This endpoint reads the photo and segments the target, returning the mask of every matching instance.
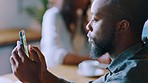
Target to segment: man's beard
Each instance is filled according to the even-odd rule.
[[[91,42],[91,46],[90,57],[94,59],[101,57],[102,55],[110,51],[111,49],[111,45],[113,38],[114,33],[112,32],[111,34],[101,40],[102,41],[96,40],[91,40],[94,42]]]
[[[101,57],[102,55],[106,53],[106,49],[105,51],[101,46],[94,44],[96,45],[93,45],[91,46],[90,57],[94,59]]]

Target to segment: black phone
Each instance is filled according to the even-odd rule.
[[[29,57],[28,49],[26,37],[26,34],[24,30],[22,30],[19,32],[20,40],[21,44],[27,56]]]

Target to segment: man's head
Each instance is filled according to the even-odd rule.
[[[91,8],[92,18],[89,23],[88,22],[87,28],[89,31],[88,35],[90,43],[92,44],[90,55],[94,58],[100,57],[102,55],[107,52],[109,52],[113,50],[113,42],[115,45],[115,41],[117,41],[117,37],[121,37],[117,35],[120,35],[125,36],[125,34],[134,34],[138,33],[138,35],[141,35],[143,26],[145,21],[147,20],[148,14],[148,9],[147,11],[148,6],[147,5],[148,1],[146,0],[94,0],[94,1]]]

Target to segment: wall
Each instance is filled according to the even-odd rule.
[[[34,20],[27,14],[26,15],[25,9],[26,7],[34,5],[35,6],[41,6],[41,4],[40,0],[0,0],[0,28],[7,28],[22,27],[30,27],[32,22],[30,21]]]
[[[5,74],[11,72],[11,67],[9,62],[9,58],[12,50],[14,47],[13,45],[11,46],[0,47],[0,75],[3,74]]]

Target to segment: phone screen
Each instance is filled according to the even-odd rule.
[[[21,44],[27,56],[29,57],[28,49],[26,37],[26,34],[24,30],[22,30],[19,32],[20,40]]]

